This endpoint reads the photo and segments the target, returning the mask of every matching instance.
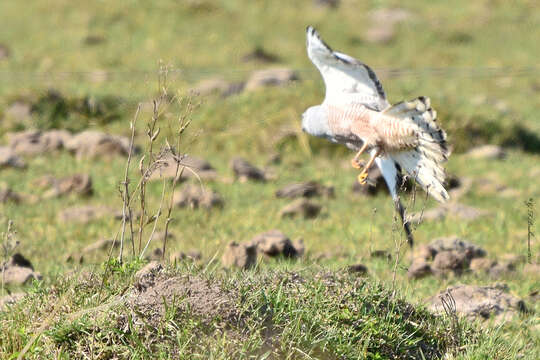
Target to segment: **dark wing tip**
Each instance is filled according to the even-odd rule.
[[[306,29],[308,46],[310,42],[310,38],[315,38],[317,40],[311,40],[312,41],[320,43],[322,47],[329,51],[330,53],[334,53],[331,47],[327,44],[323,40],[318,32],[313,26],[309,25]]]

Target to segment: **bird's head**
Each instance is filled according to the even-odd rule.
[[[326,112],[321,105],[313,106],[307,109],[302,115],[302,130],[307,133],[313,136],[322,137],[326,138],[331,136],[331,132],[328,124],[328,120]]]

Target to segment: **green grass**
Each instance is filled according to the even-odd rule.
[[[356,358],[377,359],[394,358],[405,359],[434,358],[451,351],[450,319],[443,317],[435,317],[422,308],[415,308],[377,283],[345,273],[336,273],[314,267],[310,270],[290,271],[285,270],[237,272],[224,273],[213,266],[204,270],[191,266],[169,269],[162,277],[167,279],[189,276],[216,287],[224,294],[230,294],[233,300],[228,306],[235,316],[230,317],[195,311],[186,298],[163,298],[164,312],[156,319],[132,306],[124,292],[139,264],[133,263],[122,266],[112,263],[106,276],[102,269],[87,275],[76,274],[55,280],[53,292],[36,284],[30,290],[30,295],[7,315],[0,313],[0,319],[11,326],[2,344],[2,352],[16,354],[21,345],[30,342],[31,346],[26,354],[29,358],[81,356],[108,357],[114,354],[136,358],[310,358]],[[504,342],[500,334],[490,338],[493,348],[486,350],[477,344],[477,340],[486,340],[478,328],[460,321],[461,331],[455,346],[469,346],[480,353],[494,354],[501,351],[511,355],[520,350],[518,345],[503,349]],[[50,320],[48,306],[52,302],[70,311],[55,314],[53,323],[43,332],[35,328],[34,319],[40,318]],[[39,341],[31,342],[31,335],[37,332]],[[106,280],[104,286],[100,283],[103,276]],[[29,308],[29,303],[39,305]]]
[[[455,151],[448,164],[448,171],[461,177],[489,177],[519,191],[513,198],[478,193],[476,186],[461,199],[462,203],[492,211],[490,215],[467,223],[453,218],[421,224],[414,232],[419,245],[439,236],[457,234],[485,248],[493,259],[508,253],[527,254],[527,199],[540,200],[540,161],[538,110],[540,14],[536,3],[479,2],[427,3],[417,0],[406,5],[415,17],[402,25],[391,44],[372,44],[363,40],[370,9],[403,5],[393,1],[346,1],[335,11],[312,6],[312,0],[283,3],[267,1],[163,1],[150,5],[143,1],[88,2],[82,5],[63,0],[26,2],[0,1],[0,43],[10,46],[11,57],[0,61],[0,117],[11,101],[24,96],[41,105],[31,124],[0,121],[0,141],[6,132],[23,128],[88,128],[126,135],[138,103],[157,96],[159,62],[172,67],[168,75],[168,93],[183,96],[195,82],[218,74],[231,81],[245,80],[251,71],[267,65],[241,62],[241,57],[259,46],[277,55],[281,66],[296,68],[302,80],[283,88],[274,88],[222,98],[206,97],[192,114],[193,123],[183,136],[181,151],[208,159],[223,178],[231,178],[230,158],[241,155],[262,168],[277,150],[283,161],[274,167],[278,179],[267,183],[208,182],[204,185],[224,195],[224,209],[208,211],[174,210],[170,231],[175,235],[167,251],[199,249],[205,263],[220,256],[228,241],[247,241],[260,232],[277,227],[294,239],[303,237],[308,253],[298,262],[266,262],[248,274],[213,270],[211,281],[232,284],[249,295],[243,302],[252,333],[238,339],[228,335],[191,337],[200,332],[215,335],[219,323],[203,324],[189,314],[164,320],[159,337],[147,331],[127,332],[105,317],[81,316],[69,321],[58,315],[30,349],[33,356],[64,357],[103,343],[102,350],[128,357],[166,356],[173,349],[213,358],[260,356],[271,350],[273,357],[303,358],[302,351],[318,358],[359,358],[377,355],[373,343],[386,334],[395,354],[407,354],[406,345],[429,341],[440,354],[445,353],[448,340],[440,333],[448,324],[417,309],[424,322],[418,334],[401,322],[403,299],[417,306],[435,292],[457,283],[488,284],[496,280],[471,274],[458,278],[411,281],[406,276],[409,252],[402,246],[393,285],[393,262],[368,257],[371,250],[384,249],[396,256],[396,240],[402,240],[389,197],[362,198],[349,193],[356,174],[347,164],[351,154],[344,149],[310,138],[307,151],[302,134],[275,145],[275,134],[283,127],[299,128],[300,113],[323,98],[323,83],[305,54],[304,27],[313,23],[334,48],[357,57],[377,69],[391,102],[429,95]],[[121,225],[109,217],[83,225],[58,222],[57,213],[66,207],[83,203],[104,204],[122,208],[118,189],[126,159],[79,161],[65,152],[27,158],[27,170],[1,169],[1,181],[21,193],[40,194],[31,181],[47,173],[60,177],[82,171],[92,175],[95,195],[86,201],[75,197],[46,200],[37,204],[0,204],[2,228],[8,219],[14,220],[21,251],[45,277],[40,285],[25,287],[32,295],[12,312],[0,314],[0,331],[10,339],[0,345],[4,358],[20,352],[59,297],[69,294],[67,315],[100,304],[91,295],[100,282],[80,285],[62,275],[79,267],[65,262],[66,256],[101,238],[114,236]],[[531,314],[500,327],[470,330],[475,335],[462,341],[466,353],[457,358],[488,359],[538,358],[540,336],[536,316]],[[314,220],[280,219],[278,212],[288,201],[274,198],[275,191],[287,183],[313,179],[336,188],[336,199],[317,199],[323,206],[322,215]],[[343,292],[326,293],[317,275],[324,271],[339,272],[348,264],[361,262],[369,266],[369,278],[361,281],[345,276]],[[472,145],[494,142],[510,147],[506,160],[472,160],[462,153]],[[514,294],[525,299],[540,286],[539,278],[523,275],[521,263],[515,273],[498,280],[507,283]],[[276,346],[265,350],[258,308],[265,304],[273,308],[271,319],[279,340]],[[301,272],[306,279],[305,294],[279,290],[279,279],[288,277],[284,271]],[[102,296],[112,297],[130,285],[132,269],[115,272]],[[396,320],[371,309],[363,314],[364,301],[372,303],[377,295],[396,306]],[[162,136],[172,137],[170,125],[186,108],[173,104],[162,114]],[[373,328],[350,329],[335,318],[349,320],[348,315],[374,319]],[[87,113],[83,99],[113,100],[103,114]],[[52,87],[63,95],[66,112],[56,110],[59,103],[39,102]],[[107,258],[105,251],[85,258],[82,271],[98,268]],[[138,122],[136,142],[143,146],[149,112],[144,109]],[[351,314],[338,306],[338,298],[359,293],[350,303],[362,311]],[[162,184],[151,183],[148,191],[151,210],[157,208]],[[410,212],[437,205],[420,196]],[[92,81],[92,71],[106,71],[106,81]],[[103,37],[104,41],[91,46],[84,42],[87,36]],[[384,69],[396,69],[412,70],[392,78]],[[313,327],[305,333],[295,328],[296,321]],[[533,260],[538,261],[538,242],[533,238]],[[132,178],[136,177],[139,156],[133,161]],[[392,299],[387,293],[393,286],[399,295]],[[207,276],[199,270],[176,270]],[[531,230],[540,233],[538,220]],[[527,302],[538,313],[538,304]]]

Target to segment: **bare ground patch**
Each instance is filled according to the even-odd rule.
[[[217,282],[211,283],[199,276],[183,275],[174,276],[161,273],[141,286],[136,286],[128,300],[128,305],[139,314],[144,314],[145,319],[156,325],[164,316],[167,307],[175,307],[177,312],[187,312],[198,317],[205,322],[210,322],[217,319],[226,323],[237,322],[239,318],[239,314],[235,300],[236,294],[223,290]]]

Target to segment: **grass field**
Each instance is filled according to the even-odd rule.
[[[131,257],[131,243],[127,241],[123,265],[109,258],[105,250],[86,257],[83,265],[66,262],[66,257],[101,238],[112,238],[120,229],[120,221],[108,217],[85,224],[58,221],[57,213],[72,205],[105,204],[122,210],[120,189],[126,158],[79,160],[64,151],[26,157],[27,169],[0,168],[0,182],[22,194],[42,195],[33,180],[47,174],[60,176],[87,172],[93,179],[94,195],[87,198],[72,196],[43,200],[35,204],[0,203],[1,226],[5,230],[9,218],[14,223],[21,252],[43,276],[43,281],[22,287],[29,295],[8,311],[0,312],[0,358],[16,358],[25,348],[26,357],[151,358],[423,358],[445,357],[469,359],[536,359],[540,356],[539,305],[528,295],[540,289],[539,276],[523,274],[521,262],[513,272],[496,279],[475,273],[457,277],[411,280],[406,277],[411,255],[404,242],[389,196],[364,197],[350,193],[357,172],[348,166],[351,152],[300,133],[301,112],[322,100],[325,86],[305,54],[305,27],[313,23],[332,46],[371,65],[380,76],[390,102],[428,95],[454,149],[446,170],[460,178],[489,179],[513,189],[511,196],[482,191],[477,183],[458,202],[490,211],[488,215],[469,222],[452,217],[421,224],[414,230],[417,244],[427,244],[434,238],[455,234],[486,249],[490,258],[496,259],[510,253],[527,256],[527,199],[533,199],[536,214],[540,197],[540,123],[537,118],[540,96],[540,9],[536,2],[464,1],[434,3],[415,0],[405,7],[411,18],[397,25],[395,35],[389,43],[373,43],[365,39],[373,9],[403,7],[401,1],[344,1],[335,9],[316,6],[309,0],[291,2],[253,1],[120,1],[76,3],[65,0],[20,2],[9,0],[0,2],[0,43],[10,48],[8,57],[0,60],[0,144],[7,143],[7,132],[36,128],[92,129],[127,136],[139,102],[148,102],[159,95],[159,69],[167,69],[167,94],[186,99],[189,89],[202,80],[218,76],[230,82],[245,81],[253,70],[275,66],[295,68],[300,80],[283,87],[270,87],[226,97],[194,97],[195,109],[174,102],[162,109],[158,147],[168,138],[173,144],[176,117],[186,113],[193,122],[182,136],[179,151],[207,159],[216,169],[220,180],[204,182],[204,186],[223,195],[224,209],[200,210],[174,209],[169,230],[176,237],[168,242],[167,253],[197,249],[203,254],[201,263],[168,267],[167,276],[191,276],[214,285],[234,298],[235,321],[199,313],[188,305],[168,306],[158,324],[146,323],[126,304],[114,301],[132,290],[134,272],[145,264]],[[506,282],[512,294],[524,299],[532,312],[498,326],[461,322],[462,335],[453,341],[451,319],[431,316],[423,307],[426,299],[453,284],[488,284]],[[304,241],[307,253],[296,262],[283,259],[262,262],[253,270],[222,270],[219,260],[229,241],[248,242],[254,235],[275,228]],[[45,102],[44,110],[23,123],[5,115],[14,99],[37,99],[53,88],[66,99],[112,99],[114,117],[87,116],[67,109],[67,115],[59,115]],[[320,216],[312,220],[279,218],[279,210],[289,202],[273,195],[282,185],[309,180],[335,186],[335,199],[315,199],[323,208]],[[261,168],[278,152],[282,163],[269,165],[276,178],[267,182],[232,182],[231,159],[240,155]],[[471,159],[465,151],[485,142],[504,146],[508,155],[502,160]],[[276,65],[242,61],[243,56],[259,47],[279,57]],[[152,114],[145,105],[137,121],[135,143],[145,149],[145,126]],[[161,196],[162,182],[148,183],[148,209],[156,211]],[[370,274],[362,280],[344,271],[348,264],[365,263]],[[409,212],[432,208],[437,204],[419,195]],[[393,261],[369,257],[372,250],[388,250]],[[140,153],[132,161],[130,177],[137,180]],[[277,144],[276,135],[285,128],[296,132]],[[539,242],[533,236],[532,261],[538,262]],[[540,233],[537,219],[530,230]],[[302,285],[292,286],[296,273]],[[163,228],[164,217],[158,219],[158,229]],[[162,246],[155,240],[149,250]],[[409,195],[405,195],[405,203],[413,205]]]

